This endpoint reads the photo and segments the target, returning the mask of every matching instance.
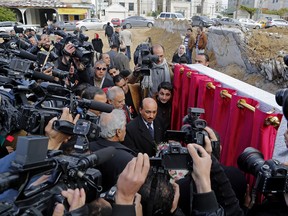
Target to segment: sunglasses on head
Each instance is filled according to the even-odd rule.
[[[101,70],[106,71],[108,69],[106,68],[96,67],[97,70]]]

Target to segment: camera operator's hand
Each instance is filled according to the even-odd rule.
[[[67,200],[70,206],[69,211],[72,211],[81,207],[85,205],[86,197],[86,195],[84,189],[82,188],[79,190],[77,187],[75,190],[69,189],[66,191],[62,191],[61,193]]]
[[[57,119],[57,117],[55,117],[50,120],[45,128],[45,133],[48,138],[49,138],[48,147],[49,150],[56,150],[60,148],[61,144],[69,139],[69,135],[63,133],[55,130],[53,128],[53,124]],[[73,120],[73,117],[69,111],[69,108],[64,107],[63,110],[60,120],[65,120],[71,122],[75,124],[78,120],[80,116],[78,114]]]
[[[50,67],[46,69],[41,72],[44,73],[46,75],[52,76],[52,69],[54,68]]]
[[[133,84],[137,82],[140,77],[140,73],[141,67],[137,65],[135,65],[134,70],[127,78],[128,79],[128,83]]]
[[[85,192],[83,188],[79,190],[77,187],[75,190],[69,189],[66,191],[62,191],[61,193],[67,200],[70,207],[69,210],[69,212],[73,211],[82,207],[85,205],[86,197],[86,196]],[[53,215],[54,216],[63,216],[65,208],[63,204],[57,204],[54,210]]]
[[[67,43],[64,47],[64,52],[65,54],[69,54],[71,57],[72,55],[76,50],[76,49],[72,43]]]
[[[120,175],[117,182],[117,190],[116,194],[115,199],[116,204],[125,205],[130,205],[134,203],[134,201],[135,195],[143,184],[144,183],[149,171],[150,167],[150,163],[148,155],[146,154],[139,153],[137,157],[138,158],[133,158],[127,165],[123,171]]]
[[[210,171],[211,169],[212,162],[211,157],[202,146],[192,143],[194,144],[188,144],[187,147],[189,153],[193,159],[193,169],[192,176],[196,185],[197,191],[199,193],[206,193],[211,191]]]
[[[208,134],[211,141],[218,141],[217,137],[214,132],[211,128],[206,126],[204,129]]]

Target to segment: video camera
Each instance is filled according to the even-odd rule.
[[[61,116],[63,107],[68,107],[73,116],[80,114],[80,118],[85,119],[91,119],[87,113],[88,109],[92,109],[97,110],[104,112],[111,112],[113,108],[112,105],[107,104],[91,100],[83,99],[79,99],[69,90],[61,85],[47,82],[43,82],[38,85],[34,83],[29,84],[26,88],[22,87],[23,91],[26,95],[27,91],[34,93],[36,100],[32,105],[26,101],[19,104],[13,104],[18,100],[13,97],[9,100],[1,101],[2,107],[0,108],[15,107],[15,109],[8,109],[3,113],[7,113],[8,116],[13,116],[13,119],[17,119],[17,121],[11,121],[5,122],[5,125],[0,125],[5,129],[6,133],[13,132],[8,129],[22,129],[32,134],[36,134],[40,135],[44,134],[45,127],[52,118]],[[73,127],[70,128],[71,133],[68,134],[73,134]],[[4,92],[0,93],[0,94],[5,96]],[[27,100],[25,95],[22,94],[23,97]],[[20,110],[16,114],[15,110]],[[3,102],[5,102],[5,107],[3,103]],[[2,118],[2,113],[0,116]],[[6,114],[3,119],[5,119]],[[65,133],[68,131],[67,129]]]
[[[142,44],[138,45],[134,53],[134,63],[141,67],[140,71],[141,75],[146,76],[150,76],[150,72],[152,67],[153,67],[153,63],[157,63],[159,61],[159,57],[156,55],[152,55],[151,50],[150,43],[146,42],[144,43],[140,43]]]
[[[98,198],[102,188],[101,186],[102,176],[99,170],[95,169],[94,167],[112,158],[116,151],[114,147],[108,147],[88,155],[75,155],[67,156],[62,154],[62,151],[49,151],[46,158],[48,142],[48,137],[30,136],[19,137],[17,145],[15,160],[12,163],[12,171],[0,174],[0,193],[8,189],[14,189],[19,192],[13,204],[2,203],[0,206],[0,215],[52,215],[53,210],[56,202],[66,204],[64,197],[61,196],[61,191],[69,188],[73,189],[78,188],[84,188],[86,195],[86,201],[87,203]],[[40,178],[44,175],[49,175],[48,180],[40,181]]]
[[[195,143],[205,147],[205,136],[208,136],[208,134],[204,129],[207,125],[206,121],[202,119],[200,119],[200,115],[204,113],[205,112],[204,109],[200,108],[193,108],[189,107],[188,109],[188,113],[183,119],[183,123],[185,124],[181,127],[181,131],[187,132],[186,133],[186,143]]]
[[[193,164],[192,159],[186,147],[182,147],[180,143],[176,142],[170,142],[168,148],[161,151],[159,153],[156,157],[150,158],[150,163],[151,167],[162,167],[166,170],[172,169],[183,170],[192,170]]]
[[[278,161],[274,159],[269,160],[265,161],[262,153],[256,149],[251,147],[247,147],[239,156],[237,162],[239,168],[243,171],[251,174],[256,177],[256,182],[254,188],[258,191],[264,194],[268,194],[287,193],[288,191],[288,167],[282,164]]]
[[[55,43],[55,47],[59,50],[63,52],[62,54],[70,55],[70,54],[66,52],[64,48],[66,44],[70,43],[71,44],[76,48],[76,51],[72,54],[72,58],[73,57],[79,58],[84,65],[87,66],[91,63],[93,58],[94,52],[93,46],[89,43],[87,42],[88,38],[89,37],[81,33],[77,34],[78,35],[72,34],[68,34],[66,33],[62,30],[57,30],[53,33],[60,36],[63,38],[59,42]]]

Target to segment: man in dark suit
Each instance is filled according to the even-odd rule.
[[[127,125],[125,140],[124,141],[124,145],[128,147],[137,152],[147,153],[150,157],[155,156],[157,148],[157,144],[158,144],[163,140],[164,132],[161,121],[157,119],[155,119],[157,114],[157,104],[154,99],[150,98],[145,98],[140,106],[139,113],[140,111],[140,116],[137,117],[128,124]]]
[[[110,113],[103,113],[100,115],[100,119],[99,123],[101,130],[100,134],[100,138],[95,142],[91,142],[89,147],[91,151],[95,151],[111,146],[115,147],[116,151],[114,157],[108,161],[96,167],[101,171],[102,177],[104,180],[102,183],[103,191],[106,191],[116,184],[119,174],[123,171],[126,166],[128,162],[132,160],[134,156],[134,152],[130,149],[119,143],[123,141],[126,133],[126,117],[123,111],[119,109],[115,109]]]

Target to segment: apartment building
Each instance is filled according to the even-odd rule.
[[[35,24],[43,26],[49,20],[57,20],[70,21],[83,19],[91,16],[91,10],[92,12],[94,7],[91,3],[91,0],[61,0],[61,2],[58,0],[0,0],[0,6],[7,7],[11,9],[15,12],[17,16],[17,20],[22,22],[25,24]]]

